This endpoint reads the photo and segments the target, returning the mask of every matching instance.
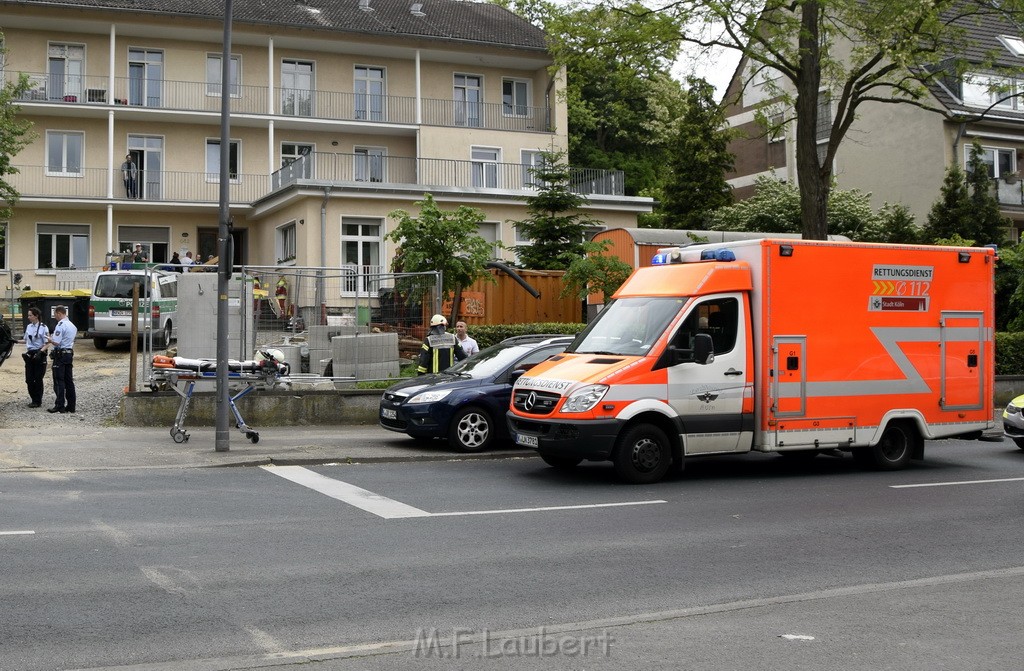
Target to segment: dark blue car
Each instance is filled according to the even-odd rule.
[[[487,348],[440,373],[413,378],[397,383],[385,391],[380,402],[379,421],[382,427],[420,439],[445,438],[454,449],[466,452],[476,452],[489,448],[496,440],[509,438],[504,415],[509,407],[512,385],[518,376],[541,361],[564,350],[573,340],[572,336],[532,335],[513,337]]]

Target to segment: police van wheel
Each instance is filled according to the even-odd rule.
[[[542,460],[550,466],[556,469],[563,470],[570,470],[576,467],[582,462],[582,458],[561,456],[539,453]]]
[[[494,424],[487,412],[477,407],[468,407],[458,412],[452,419],[449,431],[449,441],[451,446],[462,452],[478,452],[488,448],[493,441]]]
[[[170,321],[167,321],[160,335],[154,339],[154,349],[166,349],[170,343],[172,331],[172,325]]]
[[[665,476],[671,464],[671,448],[665,433],[655,426],[646,424],[637,424],[621,436],[613,458],[614,467],[619,478],[626,482],[636,484],[645,484],[659,481]]]
[[[106,350],[108,343],[108,338],[95,337],[93,340],[94,347],[99,350]]]
[[[864,462],[875,470],[899,470],[906,467],[912,459],[920,437],[910,424],[903,422],[893,422],[887,425],[878,444],[867,448],[861,448],[858,461]]]

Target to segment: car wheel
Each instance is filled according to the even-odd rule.
[[[463,452],[479,452],[489,447],[494,440],[494,424],[487,412],[477,407],[467,407],[456,413],[451,422],[449,432],[449,443],[456,449]]]
[[[1018,448],[1024,450],[1024,438],[1015,438],[1013,439]]]
[[[911,460],[920,437],[917,432],[910,424],[903,422],[892,422],[886,428],[878,444],[870,447],[860,448],[853,453],[857,461],[876,470],[890,471],[905,468]]]
[[[93,340],[94,347],[99,350],[106,350],[108,343],[108,338],[95,337]]]
[[[616,473],[621,480],[635,484],[646,484],[660,481],[667,472],[671,464],[671,451],[668,439],[662,430],[652,425],[646,424],[638,424],[627,431],[620,439],[613,458]]]
[[[563,470],[570,470],[576,467],[582,462],[582,458],[555,455],[540,453],[542,460],[550,466],[556,469]]]
[[[170,344],[172,333],[172,325],[170,321],[167,321],[160,335],[154,339],[154,349],[166,349]]]

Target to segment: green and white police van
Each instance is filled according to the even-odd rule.
[[[145,340],[152,328],[153,348],[166,348],[174,337],[178,298],[177,293],[178,273],[150,268],[105,271],[97,274],[89,304],[89,332],[97,349],[105,349],[110,339],[131,339],[133,286],[139,284],[138,334]]]

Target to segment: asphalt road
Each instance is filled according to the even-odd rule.
[[[684,474],[654,486],[620,486],[606,465],[587,465],[563,474],[534,459],[231,469],[164,469],[0,475],[0,670],[108,668],[171,669],[289,668],[316,660],[316,669],[924,669],[1020,669],[1024,646],[1020,617],[1024,591],[1024,452],[1009,443],[928,443],[927,462],[898,473],[863,472],[847,458],[822,457],[801,467],[765,454],[690,461]]]

